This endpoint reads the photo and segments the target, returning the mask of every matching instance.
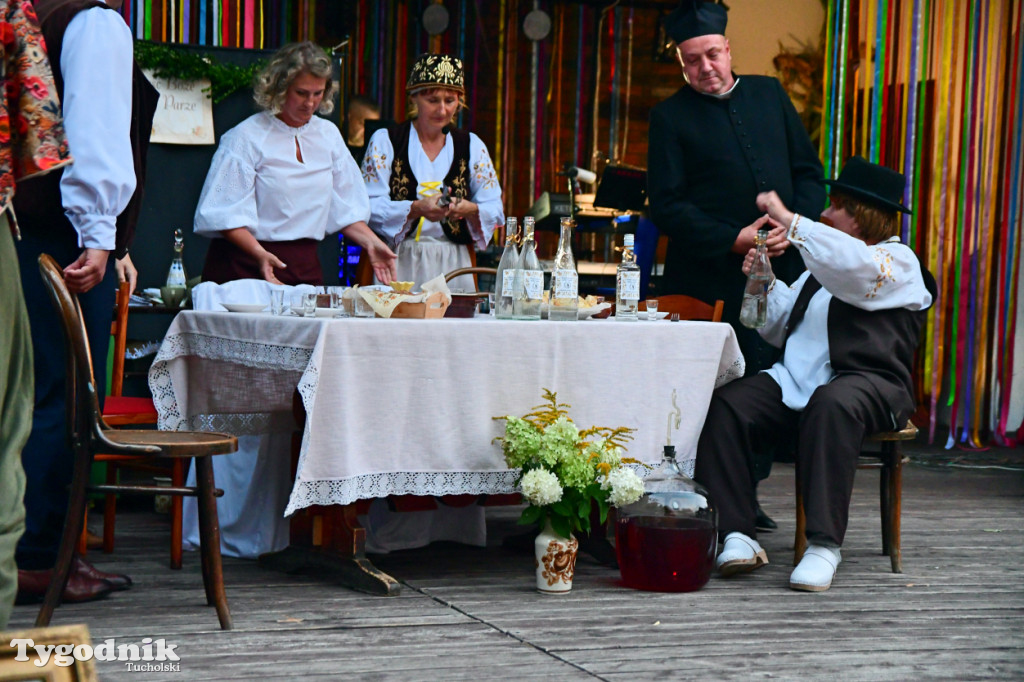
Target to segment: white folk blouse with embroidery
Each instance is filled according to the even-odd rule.
[[[789,337],[783,357],[766,371],[782,388],[783,403],[793,410],[803,410],[815,388],[830,382],[834,375],[830,362],[827,322],[829,306],[833,296],[851,305],[867,310],[905,308],[918,311],[928,307],[933,299],[924,284],[917,255],[895,237],[871,247],[859,239],[802,216],[790,229],[788,239],[800,252],[808,269],[790,287],[776,279],[768,295],[767,324],[760,331],[762,338],[779,348],[785,338],[785,327],[800,292],[811,273],[823,286],[812,296],[803,319]]]
[[[394,248],[406,238],[414,238],[418,227],[420,236],[435,239],[445,239],[440,223],[424,220],[422,227],[407,218],[413,201],[391,201],[389,183],[394,152],[388,131],[383,129],[375,132],[370,141],[362,164],[362,175],[370,197],[371,211],[370,227]],[[488,150],[478,136],[470,132],[469,199],[479,206],[480,228],[470,225],[477,249],[486,248],[495,227],[504,224],[501,189]],[[418,182],[418,197],[429,196],[426,183],[439,183],[447,176],[454,158],[454,148],[451,135],[447,134],[444,147],[432,162],[423,150],[415,126],[410,126],[408,157],[411,170]]]
[[[223,230],[245,227],[259,240],[278,241],[309,239],[319,240],[358,221],[367,221],[370,214],[369,200],[358,169],[336,126],[329,121],[315,116],[302,127],[291,127],[269,112],[261,112],[248,118],[224,134],[212,161],[197,207],[194,223],[195,232],[213,237]],[[297,157],[297,149],[301,150],[301,162]]]

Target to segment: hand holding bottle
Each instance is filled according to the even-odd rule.
[[[440,205],[441,194],[435,194],[435,195],[418,199],[412,203],[409,216],[411,220],[417,220],[421,217],[433,222],[439,222],[449,215],[450,205]]]

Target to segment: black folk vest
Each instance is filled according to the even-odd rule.
[[[411,169],[408,156],[411,120],[395,126],[388,127],[389,135],[394,152],[389,184],[390,198],[395,201],[416,201],[418,181]],[[450,188],[452,197],[469,198],[469,174],[470,136],[468,132],[452,128],[450,132],[454,148],[454,158],[448,173],[443,181],[444,186]],[[466,220],[455,221],[446,219],[440,223],[445,235],[451,241],[457,244],[470,244],[474,240]]]
[[[145,182],[145,163],[153,119],[160,94],[149,82],[137,64],[133,63],[131,128],[130,132],[136,183],[136,188],[127,206],[117,219],[117,229],[114,256],[119,258],[124,256],[133,240],[136,225],[140,215]],[[45,230],[61,223],[72,229],[63,209],[60,191],[61,170],[28,179],[20,183],[14,202],[16,214],[23,229]],[[53,73],[58,95],[64,101],[64,82],[60,67],[63,38],[67,27],[79,12],[96,7],[112,11],[105,3],[94,0],[71,0],[58,6],[43,17],[41,27]],[[101,64],[95,68],[106,68]]]
[[[827,322],[830,362],[836,376],[853,374],[862,376],[872,385],[895,419],[894,428],[901,428],[916,409],[912,377],[914,354],[919,342],[920,332],[927,317],[927,309],[915,311],[903,308],[869,311],[846,303],[833,296],[829,305]],[[812,274],[805,283],[798,296],[786,326],[786,341],[802,320],[812,297],[822,287]],[[925,285],[932,297],[933,305],[937,296],[937,288],[933,275],[921,264],[921,271]]]

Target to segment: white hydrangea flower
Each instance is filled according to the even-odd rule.
[[[524,475],[520,483],[523,494],[532,505],[539,506],[544,506],[556,503],[562,498],[563,490],[555,474],[545,469],[539,468],[531,470]]]
[[[632,469],[624,467],[613,470],[601,480],[601,487],[605,490],[610,490],[609,501],[613,506],[620,507],[637,501],[644,493],[644,482]]]

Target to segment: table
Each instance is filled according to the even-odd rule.
[[[376,571],[363,556],[354,502],[392,495],[488,495],[514,492],[515,472],[505,467],[498,438],[504,425],[493,416],[522,415],[541,402],[544,387],[556,391],[578,425],[629,426],[638,429],[627,454],[647,463],[658,463],[667,435],[672,390],[676,389],[683,423],[670,434],[684,468],[690,471],[713,388],[743,375],[743,360],[730,325],[704,322],[617,322],[613,319],[569,323],[507,321],[488,318],[425,320],[344,319],[275,317],[270,315],[183,311],[174,319],[149,373],[161,429],[221,430],[240,435],[265,433],[292,414],[292,394],[298,389],[306,415],[293,490],[285,514],[293,515],[291,544],[328,548],[359,564],[357,572]],[[348,529],[340,537],[315,519],[329,516]]]

